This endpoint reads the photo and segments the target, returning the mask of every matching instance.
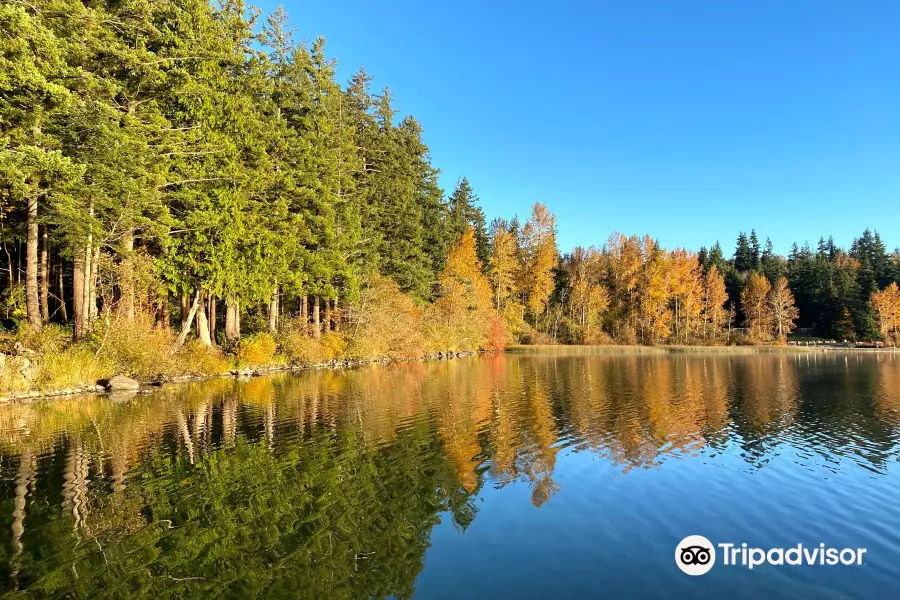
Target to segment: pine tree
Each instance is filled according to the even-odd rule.
[[[752,251],[745,232],[740,232],[738,237],[733,260],[734,268],[740,272],[744,272],[752,270],[754,266],[754,260]]]
[[[751,266],[752,269],[758,269],[760,261],[761,251],[760,244],[755,229],[751,229],[751,232],[749,240],[749,254]]]

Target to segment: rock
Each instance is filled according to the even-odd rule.
[[[140,386],[139,382],[128,377],[119,375],[111,378],[106,385],[106,389],[112,391],[135,390],[133,391],[139,390]]]

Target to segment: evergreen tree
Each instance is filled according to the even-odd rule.
[[[733,264],[735,269],[740,272],[751,271],[754,267],[754,260],[752,251],[745,232],[740,232],[738,237],[735,251],[733,259]]]
[[[758,269],[760,260],[760,244],[755,229],[751,229],[751,232],[749,240],[749,246],[751,266],[752,269]]]
[[[455,188],[448,201],[448,229],[453,239],[457,239],[468,227],[472,227],[475,236],[478,259],[485,268],[490,268],[491,246],[486,227],[485,217],[481,207],[477,205],[479,198],[475,195],[467,178],[463,177],[457,183]]]

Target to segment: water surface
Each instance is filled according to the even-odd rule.
[[[73,399],[0,407],[0,588],[12,597],[149,598],[221,597],[240,598],[571,598],[575,597],[886,598],[900,594],[900,470],[897,463],[900,416],[900,355],[805,353],[778,355],[563,356],[512,355],[257,378],[244,382],[222,380],[163,388],[150,396]],[[673,560],[676,543],[689,534],[761,547],[806,545],[868,548],[863,566],[715,568],[702,578],[683,575]]]

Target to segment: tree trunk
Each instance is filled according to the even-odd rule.
[[[168,328],[170,324],[169,321],[169,308],[168,304],[169,300],[169,294],[167,290],[160,296],[157,311],[156,324],[157,328]]]
[[[212,347],[212,343],[210,335],[210,330],[206,307],[207,305],[204,292],[199,298],[197,313],[197,328],[198,338],[202,344],[208,347]]]
[[[40,287],[41,317],[44,322],[48,322],[50,318],[49,307],[49,279],[50,281],[48,246],[48,235],[46,226],[44,226],[41,241],[40,272]]]
[[[73,307],[74,329],[74,339],[78,342],[84,335],[84,312],[83,308],[84,302],[84,254],[80,249],[75,251],[73,275]]]
[[[38,215],[38,201],[36,197],[28,200],[27,206],[26,261],[26,307],[28,322],[36,329],[40,329],[42,325],[38,292],[38,225],[37,221]]]
[[[216,338],[215,334],[216,324],[216,297],[213,295],[209,295],[209,329],[210,337],[212,341],[213,345],[216,345]]]
[[[240,337],[240,310],[237,299],[229,295],[226,299],[225,330],[225,334],[226,340],[230,343],[236,342]]]
[[[135,316],[135,298],[134,281],[130,273],[126,273],[121,279],[122,283],[121,292],[121,314],[129,321],[133,321]],[[128,230],[124,235],[122,239],[122,250],[123,260],[128,261],[132,255],[134,246],[134,236],[132,231]],[[127,261],[124,267],[130,268]]]
[[[336,333],[340,331],[341,315],[339,308],[338,300],[338,296],[336,294],[333,304],[333,310],[332,314],[333,318],[333,329]]]
[[[173,354],[180,346],[182,346],[190,330],[190,326],[198,307],[200,299],[200,292],[198,291],[191,307],[186,317],[183,321],[182,330],[172,350]]]
[[[8,289],[12,289],[14,286],[14,270],[12,256],[7,246],[5,238],[4,237],[3,244],[3,248],[5,253],[7,257],[7,266],[9,278],[8,281]]]
[[[65,290],[64,281],[64,264],[61,258],[58,267],[58,287],[60,308],[62,321],[64,326],[68,326],[68,317],[65,297],[64,288]]]
[[[88,233],[85,249],[83,269],[83,285],[82,322],[82,335],[87,335],[91,329],[91,320],[92,314],[91,301],[92,297],[91,288],[91,283],[93,270],[92,261],[93,252],[92,245],[92,234]],[[89,213],[93,217],[93,204],[90,204]]]
[[[300,321],[305,332],[308,320],[307,300],[308,300],[306,295],[301,295],[300,298],[299,315]]]
[[[320,297],[315,294],[313,304],[313,337],[318,340],[321,336],[320,306]]]
[[[272,293],[272,296],[269,304],[268,321],[268,328],[270,333],[277,333],[279,302],[278,287],[276,286]]]
[[[189,321],[190,303],[190,296],[182,291],[181,298],[181,305],[180,309],[181,321],[181,326],[184,327],[185,323]]]
[[[331,305],[331,300],[327,299],[324,302],[324,308],[323,327],[325,332],[329,332],[331,329],[331,320],[332,316]]]
[[[99,267],[100,245],[98,244],[94,246],[94,252],[92,260],[92,265],[90,285],[90,303],[89,307],[90,311],[90,322],[93,324],[97,320],[99,313],[99,309],[97,303],[97,286],[99,279]]]

